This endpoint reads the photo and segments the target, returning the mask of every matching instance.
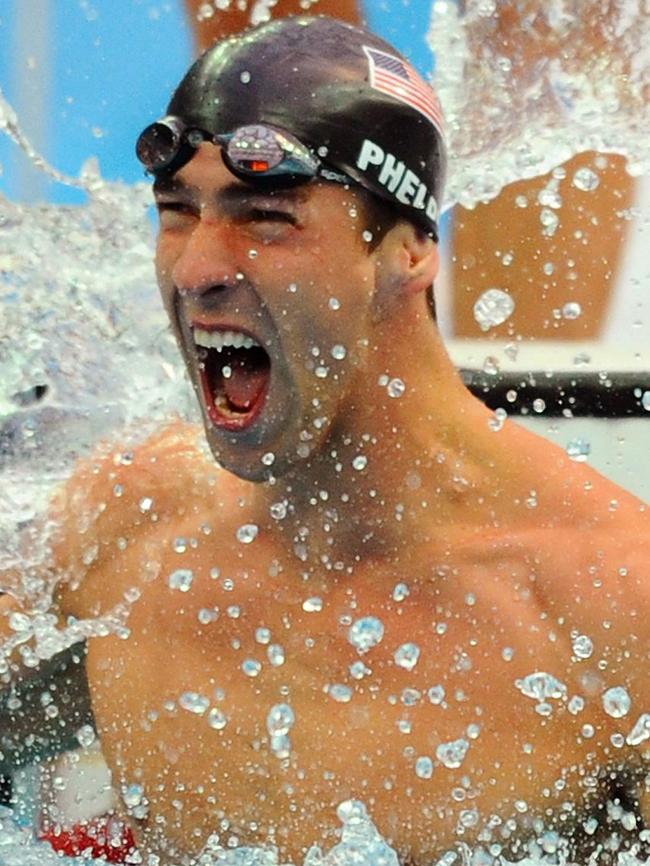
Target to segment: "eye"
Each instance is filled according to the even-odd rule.
[[[263,222],[283,222],[295,226],[297,222],[295,217],[292,213],[285,211],[262,208],[251,208],[250,215],[252,220]]]
[[[161,228],[172,228],[182,225],[195,216],[190,206],[183,202],[161,200],[156,202],[156,207],[158,212]]]

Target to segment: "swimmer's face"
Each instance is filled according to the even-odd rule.
[[[364,229],[359,200],[355,191],[337,184],[316,182],[268,193],[239,181],[224,166],[219,148],[204,143],[194,158],[171,179],[154,186],[161,223],[156,258],[158,279],[163,299],[201,406],[209,444],[217,460],[227,469],[248,480],[262,480],[270,475],[280,476],[323,447],[339,414],[351,409],[353,390],[365,387],[360,378],[373,312],[376,264],[362,235]]]

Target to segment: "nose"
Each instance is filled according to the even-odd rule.
[[[229,235],[227,227],[220,221],[201,217],[185,239],[180,253],[173,266],[171,276],[176,287],[183,293],[202,295],[212,289],[222,286],[235,285],[238,269],[235,264],[232,242],[228,243]]]

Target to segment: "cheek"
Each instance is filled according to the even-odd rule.
[[[173,282],[172,278],[173,262],[167,245],[159,241],[156,248],[154,264],[157,283],[164,303],[167,305],[173,290]]]

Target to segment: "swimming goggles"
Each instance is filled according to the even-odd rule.
[[[271,180],[298,183],[320,176],[327,180],[347,184],[354,183],[347,175],[328,169],[311,150],[292,135],[274,127],[264,124],[252,124],[239,127],[230,133],[216,135],[199,128],[188,127],[179,117],[167,116],[150,125],[140,134],[136,146],[136,153],[139,160],[151,174],[173,174],[189,161],[203,142],[211,142],[222,147],[224,162],[233,174],[243,180]]]

